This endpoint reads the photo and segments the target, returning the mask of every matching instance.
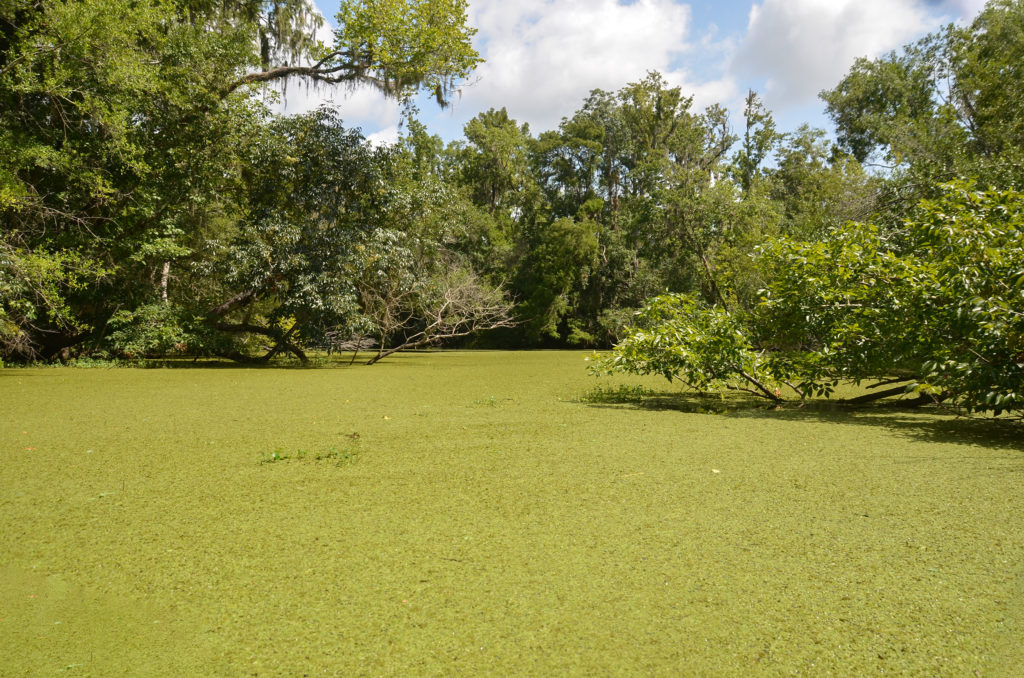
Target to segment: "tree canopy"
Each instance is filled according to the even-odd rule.
[[[0,204],[0,340],[5,358],[53,357],[71,349],[144,353],[170,345],[242,355],[235,343],[254,333],[275,339],[272,355],[284,336],[318,336],[326,325],[356,314],[355,293],[343,260],[350,243],[362,233],[383,226],[380,207],[400,202],[379,185],[393,183],[395,160],[367,148],[359,133],[344,129],[333,113],[276,122],[263,107],[256,84],[288,78],[371,86],[403,99],[423,87],[443,100],[478,61],[465,20],[465,1],[411,0],[404,2],[343,1],[335,44],[326,47],[313,40],[321,15],[305,0],[158,3],[117,0],[32,1],[10,0],[0,14]],[[226,316],[259,306],[259,320]]]
[[[1024,177],[1021,154],[1024,144],[1024,75],[1021,71],[1024,58],[1024,6],[1018,0],[991,0],[973,22],[966,26],[952,25],[896,52],[875,60],[859,59],[836,88],[821,93],[829,115],[836,122],[838,142],[861,162],[873,157],[931,185],[967,176],[998,185],[1019,185]]]
[[[229,92],[243,85],[296,77],[329,84],[343,84],[351,87],[368,85],[389,96],[406,99],[421,89],[427,89],[443,107],[458,85],[481,61],[470,40],[476,31],[466,25],[466,0],[342,0],[337,16],[339,27],[334,32],[334,43],[330,45],[313,44],[308,41],[288,42],[286,54],[307,57],[312,62],[306,65],[284,64],[249,73],[228,85]],[[308,3],[291,2],[271,5],[262,16],[275,20],[279,14],[286,12],[292,26],[312,27],[314,23],[308,17]],[[264,58],[264,66],[272,65]],[[294,31],[286,33],[290,39]],[[301,10],[291,8],[296,4]]]
[[[701,390],[716,387],[743,389],[772,400],[781,400],[783,388],[801,397],[830,394],[840,381],[896,384],[880,394],[919,393],[921,402],[946,401],[967,411],[1021,411],[1024,407],[1024,312],[1024,195],[1014,191],[979,190],[969,183],[944,184],[938,199],[923,201],[898,232],[886,235],[876,224],[848,222],[820,243],[779,238],[762,247],[757,262],[767,283],[756,306],[741,315],[681,294],[655,297],[640,312],[636,328],[597,369],[664,375]]]

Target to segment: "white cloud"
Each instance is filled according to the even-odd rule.
[[[374,146],[380,146],[393,144],[399,140],[399,129],[397,124],[389,126],[367,135],[366,138],[369,143]]]
[[[365,86],[351,88],[294,80],[284,89],[279,82],[267,87],[278,95],[279,100],[269,106],[276,113],[299,114],[311,111],[325,104],[335,107],[348,126],[366,126],[378,131],[368,135],[379,140],[390,140],[388,129],[397,129],[400,112],[398,103]],[[333,30],[326,19],[317,32],[316,38],[327,45],[333,42]]]
[[[279,85],[272,86],[280,98],[279,102],[271,105],[271,111],[290,114],[299,114],[308,112],[326,104],[336,107],[340,112],[343,119],[352,121],[375,120],[381,123],[397,121],[399,116],[399,106],[394,100],[390,100],[365,87],[349,90],[335,86],[313,85],[297,80],[289,83],[286,91],[282,92]]]
[[[764,79],[764,99],[771,108],[797,107],[812,102],[820,90],[835,86],[857,58],[862,56],[872,58],[899,47],[937,26],[939,21],[922,3],[911,0],[765,0],[759,5],[754,5],[750,12],[747,34],[738,49],[732,66],[737,75]]]
[[[713,103],[734,101],[740,92],[733,79],[724,73],[725,54],[732,46],[715,40],[708,31],[690,41],[691,8],[678,0],[596,0],[470,0],[469,24],[479,29],[474,44],[486,59],[454,98],[452,112],[436,114],[429,103],[425,103],[423,112],[450,129],[457,120],[458,126],[483,109],[506,107],[519,122],[528,122],[535,133],[556,127],[561,119],[576,110],[593,88],[616,90],[654,70],[661,72],[670,84],[681,87],[685,95],[694,95],[694,107],[699,110]],[[399,105],[366,87],[350,91],[306,87],[292,82],[282,102],[273,110],[295,114],[311,110],[324,103],[336,105],[347,124],[362,126],[377,139],[392,139],[399,119]],[[707,60],[709,55],[721,57],[716,75],[699,75],[679,64]],[[330,41],[330,29],[326,24],[320,39]]]
[[[858,56],[876,57],[901,46],[951,20],[969,21],[984,6],[984,0],[754,0],[750,6],[743,0],[698,5],[696,0],[470,0],[468,23],[478,29],[474,45],[486,60],[455,95],[452,109],[441,113],[426,97],[421,103],[422,120],[446,138],[459,137],[463,123],[484,109],[506,107],[513,118],[529,123],[534,133],[556,127],[563,116],[572,115],[593,88],[616,90],[655,69],[693,98],[697,111],[712,103],[723,103],[737,116],[742,110],[742,96],[749,86],[759,91],[778,119],[794,125],[805,120],[825,126],[816,93],[836,85]],[[336,105],[347,125],[360,126],[376,140],[393,140],[400,116],[398,104],[365,87],[350,91],[326,88],[307,90],[296,82],[289,88],[285,110],[290,113],[310,110],[326,100]],[[703,25],[694,25],[693,14],[703,17]],[[323,7],[337,0],[320,0]],[[326,25],[323,40],[331,39]]]
[[[289,84],[285,93],[280,95],[279,85],[274,87],[281,97],[279,102],[270,105],[271,111],[293,115],[306,113],[326,104],[337,110],[345,126],[351,128],[360,127],[371,142],[377,144],[397,140],[397,129],[400,117],[400,107],[395,100],[386,98],[375,91],[365,87],[349,90],[335,86],[309,86],[297,81]]]
[[[470,24],[479,28],[478,43],[487,60],[476,72],[471,83],[463,89],[458,107],[476,110],[505,106],[513,117],[538,131],[555,127],[563,116],[570,115],[593,88],[614,90],[642,78],[649,70],[660,70],[672,84],[683,86],[685,93],[697,92],[703,105],[735,88],[727,81],[693,84],[691,74],[672,65],[693,46],[686,40],[690,25],[689,6],[670,0],[637,0],[630,4],[609,0],[476,0],[470,7]]]

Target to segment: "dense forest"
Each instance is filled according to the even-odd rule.
[[[1019,194],[1024,172],[1024,5],[1016,0],[993,0],[969,26],[952,26],[878,59],[860,59],[822,99],[835,130],[780,131],[755,91],[747,95],[739,130],[721,105],[694,111],[693,99],[655,72],[614,92],[595,89],[556,129],[535,133],[500,109],[482,113],[465,125],[464,138],[448,145],[418,122],[413,99],[426,91],[442,106],[478,63],[464,0],[343,0],[332,46],[309,38],[321,18],[305,0],[260,0],[139,2],[124,0],[0,0],[0,357],[9,362],[97,357],[220,356],[248,362],[365,345],[386,352],[435,343],[500,347],[619,347],[605,367],[663,374],[700,388],[729,383],[771,399],[786,388],[801,396],[827,392],[840,379],[880,379],[973,409],[1024,409],[1024,198]],[[287,117],[271,115],[264,102],[267,84],[286,81],[325,87],[372,87],[407,103],[403,137],[392,146],[375,147],[343,123],[344,109]]]

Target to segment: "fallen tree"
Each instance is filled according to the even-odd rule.
[[[878,382],[879,390],[848,401],[856,405],[909,393],[908,405],[944,401],[966,413],[987,411],[1018,416],[1024,411],[1024,194],[1009,190],[978,190],[971,183],[957,182],[942,185],[939,199],[922,201],[913,216],[898,230],[886,232],[872,224],[848,223],[821,242],[802,242],[781,238],[762,247],[758,262],[767,284],[756,307],[741,316],[684,295],[665,295],[652,299],[638,315],[636,328],[596,369],[644,374],[655,372],[698,388],[736,388],[777,403],[786,388],[800,398],[832,395],[839,382]]]
[[[464,269],[451,269],[441,271],[427,280],[414,282],[406,287],[378,286],[361,290],[363,311],[377,329],[379,340],[377,352],[366,364],[371,365],[396,352],[424,347],[490,330],[513,326],[512,314],[513,304],[501,288],[489,285],[471,272]]]

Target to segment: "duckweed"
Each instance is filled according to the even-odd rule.
[[[955,419],[941,412],[820,407],[766,409],[747,401],[694,399],[653,379],[607,378],[596,393],[581,352],[438,352],[395,356],[379,365],[307,369],[2,369],[0,381],[0,674],[13,676],[590,675],[685,676],[1013,675],[1024,662],[1024,516],[1024,444],[1018,430]]]

